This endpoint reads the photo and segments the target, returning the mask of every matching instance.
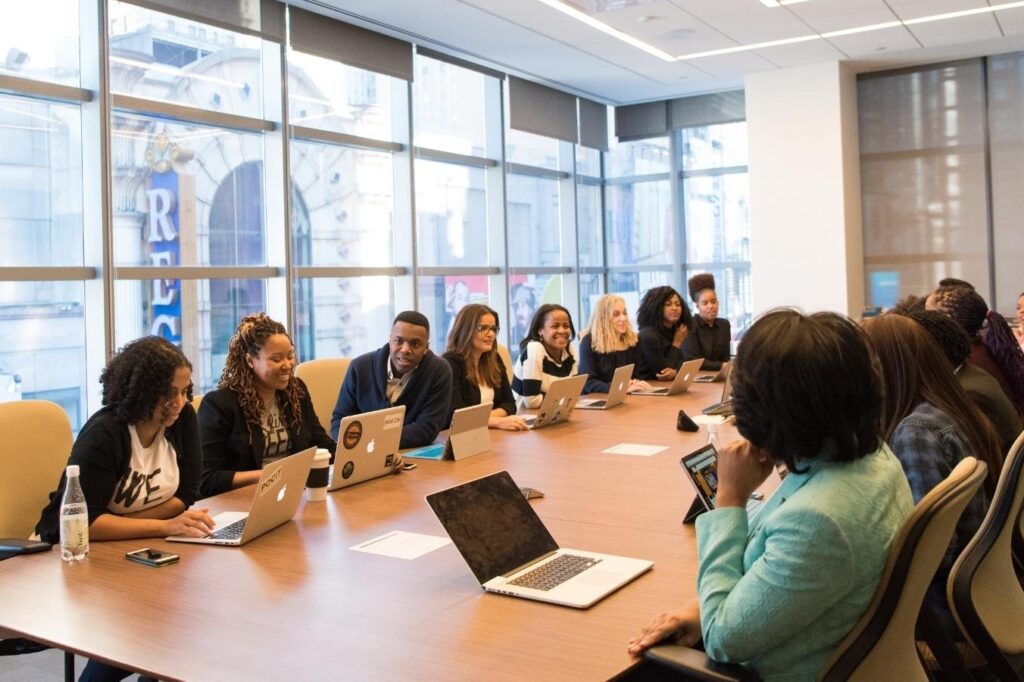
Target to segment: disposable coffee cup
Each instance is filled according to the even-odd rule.
[[[330,452],[326,449],[318,448],[309,473],[306,485],[307,501],[322,501],[326,500],[329,474]]]

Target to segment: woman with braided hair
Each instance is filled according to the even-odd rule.
[[[217,389],[204,397],[199,410],[199,421],[203,451],[203,471],[201,493],[204,497],[258,482],[264,465],[313,446],[335,452],[336,443],[327,434],[316,415],[306,385],[292,372],[297,362],[292,342],[283,325],[261,312],[243,317],[228,345],[228,355]]]
[[[1024,417],[1024,354],[1006,321],[1000,314],[989,309],[987,303],[976,291],[960,286],[945,286],[939,288],[928,297],[926,307],[932,310],[938,310],[949,315],[964,329],[970,339],[971,347],[969,362],[985,370],[995,378],[1020,415]]]

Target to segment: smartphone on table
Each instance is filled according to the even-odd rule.
[[[154,567],[160,567],[175,563],[179,561],[180,555],[149,548],[143,548],[125,553],[126,559]]]

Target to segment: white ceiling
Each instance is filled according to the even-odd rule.
[[[745,74],[843,59],[863,71],[1024,49],[1024,5],[999,11],[719,55],[668,62],[610,36],[534,0],[292,0],[324,14],[337,9],[339,18],[482,64],[612,104],[630,103],[741,87]],[[1009,0],[813,0],[769,9],[759,0],[573,0],[573,5],[610,26],[675,56],[747,45],[1004,4]]]

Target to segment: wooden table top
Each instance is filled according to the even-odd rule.
[[[706,432],[686,433],[675,430],[675,415],[681,407],[692,415],[719,397],[722,384],[694,385],[687,393],[668,397],[631,396],[623,405],[608,411],[575,411],[570,422],[527,433],[492,432],[492,452],[456,462],[417,460],[418,469],[333,492],[325,503],[302,502],[294,520],[240,548],[175,544],[158,539],[92,543],[90,558],[76,565],[62,562],[57,551],[0,562],[0,625],[30,638],[169,680],[472,678],[606,679],[632,666],[625,643],[656,614],[676,607],[696,594],[696,548],[693,528],[680,523],[693,495],[677,460],[706,442]],[[546,493],[531,503],[560,546],[653,560],[654,569],[585,611],[483,592],[453,544],[411,561],[351,551],[350,546],[393,530],[445,535],[423,498],[433,491],[506,469],[517,483]],[[123,553],[146,545],[180,554],[180,563],[157,569],[126,561]],[[601,454],[601,450],[623,442],[665,445],[669,449],[650,457]],[[214,512],[246,508],[251,486],[202,502]]]

